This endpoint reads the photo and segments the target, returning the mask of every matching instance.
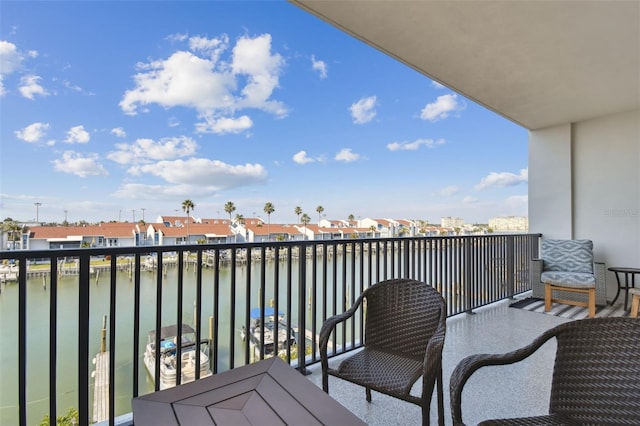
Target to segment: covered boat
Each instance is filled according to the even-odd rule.
[[[196,376],[196,334],[194,329],[186,324],[182,324],[180,350],[178,350],[178,325],[171,325],[160,329],[160,349],[159,353],[160,371],[160,390],[176,386],[177,365],[179,358],[181,369],[181,385],[195,380]],[[156,349],[156,330],[151,330],[148,335],[146,349],[144,355],[144,364],[153,381],[155,381]],[[201,339],[199,356],[200,362],[200,379],[211,375],[210,362],[208,353],[209,349],[209,343],[208,339]]]
[[[245,326],[242,326],[241,332],[241,336],[244,341],[248,337],[253,345],[259,349],[262,345],[261,337],[264,330],[264,351],[265,355],[274,355],[276,340],[278,351],[285,350],[287,347],[292,346],[296,343],[296,338],[294,329],[287,325],[282,312],[279,311],[276,318],[275,311],[271,306],[264,309],[264,328],[261,323],[261,308],[253,308],[250,312],[250,323],[248,333]],[[276,327],[277,322],[277,340],[275,337]]]

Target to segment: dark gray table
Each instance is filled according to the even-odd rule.
[[[365,425],[365,423],[293,368],[277,357],[265,360],[208,377],[197,381],[138,397],[133,399],[133,418],[135,426],[154,425],[231,425],[235,426],[250,425]]]
[[[617,299],[619,295],[621,290],[625,290],[624,308],[626,312],[628,301],[628,290],[631,288],[635,288],[635,275],[640,273],[640,268],[626,267],[609,267],[608,270],[614,273],[616,277],[618,288],[615,296],[611,303],[612,306]],[[620,280],[619,274],[624,275],[624,283]]]

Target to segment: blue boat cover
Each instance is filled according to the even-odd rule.
[[[261,308],[254,308],[250,310],[250,317],[253,319],[258,319],[260,318],[260,314]],[[264,313],[265,317],[273,316],[275,311],[274,312],[274,308],[270,307],[265,307],[264,309]],[[278,316],[284,316],[283,312],[279,311]]]

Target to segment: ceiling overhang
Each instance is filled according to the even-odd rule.
[[[382,1],[355,1],[289,0],[294,4],[468,98],[531,130],[580,121],[622,112],[640,109],[640,1],[429,1],[386,0]]]

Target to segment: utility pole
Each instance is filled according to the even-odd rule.
[[[132,222],[135,223],[135,209],[132,209]]]
[[[142,212],[142,220],[144,223],[145,219],[145,212],[146,208],[141,208]]]
[[[65,208],[64,212],[65,216],[65,221],[64,219],[65,225],[65,226],[68,225],[67,218],[68,209],[67,211]]]
[[[42,203],[38,202],[34,203],[34,204],[36,208],[36,222],[39,223],[39,207],[42,206]]]

